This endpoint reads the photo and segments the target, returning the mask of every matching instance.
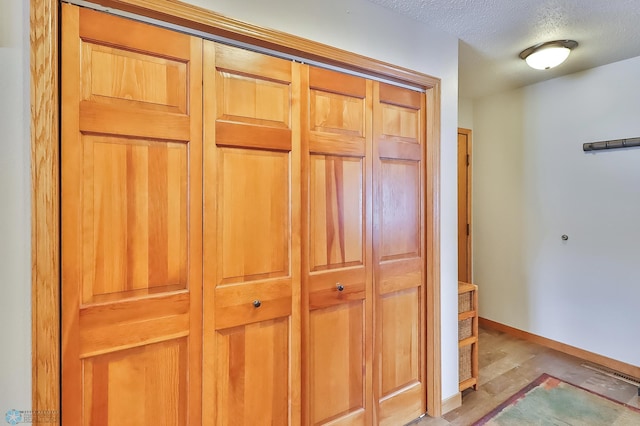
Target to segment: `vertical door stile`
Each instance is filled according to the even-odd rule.
[[[217,175],[215,142],[216,136],[215,118],[217,114],[217,105],[215,93],[215,43],[205,40],[203,44],[203,209],[203,253],[204,257],[203,280],[203,420],[203,426],[213,425],[216,411],[217,391],[215,384],[216,364],[215,354],[214,331],[216,326],[215,317],[214,293],[216,278],[215,262],[218,257],[216,232],[217,226],[218,210],[216,192]]]
[[[310,224],[309,215],[309,182],[309,134],[307,130],[309,121],[309,65],[300,65],[299,69],[300,75],[300,116],[301,138],[300,152],[301,164],[301,277],[301,298],[300,302],[301,318],[301,425],[311,425],[310,414],[310,379],[309,374],[310,360],[309,314],[309,276],[307,272],[310,268],[309,263],[310,244],[309,237],[309,228]]]
[[[302,402],[301,397],[302,375],[302,334],[301,313],[302,291],[302,269],[301,265],[302,257],[302,195],[304,184],[302,170],[303,166],[302,153],[302,128],[300,119],[302,115],[303,102],[302,89],[302,69],[303,65],[297,62],[292,62],[291,99],[291,111],[290,115],[292,134],[291,167],[291,248],[291,252],[292,304],[292,308],[290,320],[291,338],[290,381],[290,402],[289,425],[301,425]]]

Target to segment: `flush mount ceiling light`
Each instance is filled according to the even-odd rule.
[[[555,40],[557,41],[544,42],[528,48],[522,51],[519,56],[521,59],[525,60],[530,67],[541,70],[556,67],[566,60],[571,50],[578,46],[577,42],[573,40]]]

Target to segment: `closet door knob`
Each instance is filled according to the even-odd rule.
[[[255,308],[259,308],[261,305],[261,301],[259,300],[255,300],[253,301],[253,305]]]
[[[340,283],[337,283],[336,286],[337,290],[341,292],[344,290],[344,286]]]

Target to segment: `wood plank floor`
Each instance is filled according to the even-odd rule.
[[[470,425],[538,377],[545,373],[627,404],[640,408],[640,401],[637,387],[583,366],[584,360],[535,344],[525,341],[495,330],[480,328],[479,333],[479,384],[477,392],[471,389],[464,392],[462,406],[446,414],[441,418],[426,417],[410,424],[418,426]]]

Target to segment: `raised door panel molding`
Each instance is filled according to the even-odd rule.
[[[217,366],[215,375],[216,385],[215,399],[206,403],[215,405],[215,422],[216,426],[236,425],[285,425],[293,423],[289,416],[290,384],[290,359],[288,355],[290,348],[290,323],[287,317],[245,325],[216,332],[216,352],[205,356],[216,357]]]
[[[363,214],[364,204],[363,160],[355,158],[317,155],[310,155],[310,176],[311,248],[311,270],[315,271],[363,265],[365,247]]]
[[[365,365],[364,304],[362,299],[310,311],[309,338],[311,342],[310,366],[312,377],[310,400],[312,424],[323,424],[344,417],[354,424],[360,424],[364,421],[365,399],[365,379],[363,365]]]
[[[188,340],[183,338],[146,346],[83,359],[83,387],[85,396],[83,400],[84,425],[124,425],[128,424],[147,425],[160,425],[164,424],[187,425],[188,373]]]
[[[283,152],[226,148],[218,148],[218,225],[220,229],[218,233],[218,285],[263,279],[290,276],[290,198],[289,187],[291,179],[289,154]]]
[[[125,138],[84,135],[81,142],[84,148],[83,177],[84,200],[82,218],[85,241],[91,241],[84,249],[83,263],[86,273],[83,282],[83,303],[90,303],[140,295],[142,290],[158,292],[162,286],[172,291],[178,288],[186,288],[188,255],[188,150],[185,144]]]

